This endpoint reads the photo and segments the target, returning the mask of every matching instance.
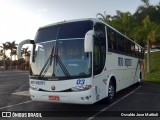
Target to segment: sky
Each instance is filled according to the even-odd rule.
[[[79,19],[84,18],[96,18],[96,13],[102,13],[103,15],[106,10],[106,14],[112,15],[116,15],[116,10],[119,10],[123,12],[127,12],[128,11],[133,14],[139,6],[143,4],[140,0],[0,0],[0,46],[2,44],[1,43],[9,42],[13,42],[15,39],[16,43],[18,43],[23,40],[28,39],[34,39],[35,37],[36,32],[39,27],[42,26],[53,23],[58,22],[65,20]],[[150,0],[150,4],[154,5],[158,4],[160,0]]]

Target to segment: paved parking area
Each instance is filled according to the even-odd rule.
[[[144,120],[160,120],[160,84],[156,83],[144,82],[142,85],[134,89],[131,92],[127,93],[123,96],[123,95],[121,96],[121,93],[126,92],[126,90],[130,89],[131,87],[122,91],[119,93],[118,94],[122,97],[119,97],[115,102],[103,109],[97,114],[94,115],[87,120],[94,120],[99,118],[102,119],[106,119],[105,116],[110,116],[112,117],[107,117],[107,120],[134,120],[132,119],[137,120],[137,119]],[[126,115],[123,114],[128,114],[130,113],[134,113],[135,115],[136,116],[138,114],[136,113],[143,115],[143,113],[145,117],[135,117],[127,116],[129,117],[124,117]],[[147,117],[147,113],[154,116],[151,117]],[[120,116],[122,115],[123,117],[114,117],[115,116]],[[158,114],[158,117],[154,117],[157,116]],[[151,114],[152,113],[154,114]]]
[[[160,88],[160,84],[156,83],[153,83],[145,82],[141,85],[134,85],[118,93],[114,102],[110,105],[105,103],[105,99],[93,105],[84,105],[64,104],[60,104],[44,102],[39,102],[31,101],[28,91],[28,72],[24,71],[0,71],[0,110],[1,112],[6,111],[19,111],[23,112],[28,111],[40,111],[40,112],[44,111],[48,111],[52,114],[53,118],[37,118],[41,120],[43,119],[52,120],[64,119],[65,120],[75,119],[71,117],[76,117],[76,119],[92,120],[100,119],[115,120],[131,120],[135,119],[146,120],[160,120],[160,114],[158,115],[159,117],[135,117],[137,118],[131,117],[119,117],[121,113],[125,113],[124,114],[132,112],[142,113],[145,112],[151,113],[151,112],[155,113],[156,112],[160,113]],[[22,119],[20,118],[8,118],[8,119],[12,120]],[[36,118],[28,118],[29,120],[32,119],[34,120]],[[57,113],[59,114],[54,114]],[[68,116],[70,117],[65,117]]]

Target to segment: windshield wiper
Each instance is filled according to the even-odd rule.
[[[61,60],[59,56],[58,55],[54,55],[54,57],[58,63],[64,74],[68,77],[70,77],[70,75],[67,69],[64,64]]]
[[[38,78],[44,77],[44,76],[47,72],[49,68],[52,64],[52,59],[54,59],[55,58],[60,67],[65,75],[65,76],[70,77],[70,75],[67,69],[61,60],[58,55],[54,55],[53,57],[53,49],[54,49],[53,47],[51,55],[49,57],[43,67],[38,77],[40,77]]]
[[[53,53],[54,47],[53,47],[50,55],[43,67],[38,77],[44,77],[44,76],[48,70],[49,68],[50,65],[51,67],[52,63],[52,59],[54,58]],[[42,74],[43,74],[43,75],[42,76]]]

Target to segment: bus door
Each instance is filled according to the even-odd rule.
[[[105,29],[105,25],[99,23],[97,24],[96,24],[94,28],[95,32],[94,40],[93,55],[93,73],[94,77],[93,84],[97,87],[96,100],[98,100],[104,98],[106,95],[106,84],[104,83],[104,79],[106,79],[104,71],[105,67],[106,57],[106,40]]]

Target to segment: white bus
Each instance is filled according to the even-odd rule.
[[[29,80],[30,88],[29,88],[31,99],[34,101],[42,101],[62,103],[87,104],[92,104],[102,99],[107,98],[105,101],[112,102],[116,92],[117,92],[133,84],[141,81],[142,77],[141,62],[143,58],[143,48],[139,45],[122,34],[110,26],[103,22],[97,19],[82,19],[80,20],[69,21],[65,21],[58,23],[49,25],[39,28],[36,35],[35,40],[25,40],[20,43],[17,50],[18,58],[22,57],[21,56],[21,49],[24,44],[33,44],[33,49],[31,53],[30,60],[30,71]]]

